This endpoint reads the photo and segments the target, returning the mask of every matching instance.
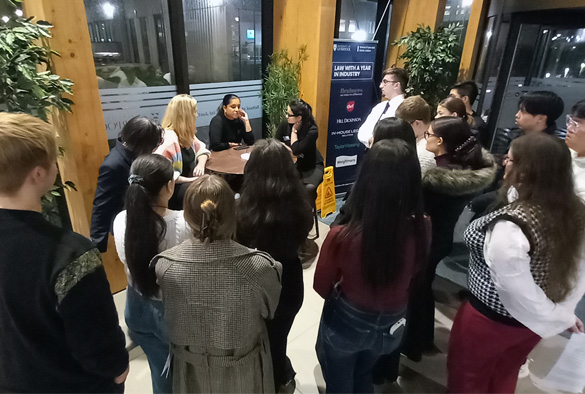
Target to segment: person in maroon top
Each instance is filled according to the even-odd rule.
[[[323,245],[314,278],[314,289],[326,300],[322,314],[316,348],[326,384],[327,393],[348,392],[373,392],[372,370],[379,356],[389,354],[399,347],[406,322],[405,318],[411,280],[425,259],[430,237],[430,221],[423,216],[421,176],[420,168],[415,149],[403,140],[394,139],[376,142],[364,160],[361,170],[348,201],[350,218],[347,224],[332,228]]]

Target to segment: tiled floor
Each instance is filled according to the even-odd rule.
[[[461,288],[447,280],[439,278],[435,282],[435,289],[438,300],[436,314],[436,345],[441,352],[433,356],[425,357],[418,364],[403,357],[400,377],[397,384],[388,384],[376,387],[376,392],[385,393],[407,392],[412,393],[429,393],[446,392],[446,354],[449,335],[453,319],[459,304],[456,295]],[[323,300],[312,288],[316,260],[304,265],[305,295],[304,303],[296,319],[289,336],[288,354],[297,372],[296,380],[297,386],[296,393],[305,394],[323,392],[325,386],[314,348],[316,341]],[[126,393],[137,394],[152,393],[149,368],[146,358],[138,347],[131,352],[131,363],[130,372],[126,385]],[[541,342],[531,355],[532,360],[530,371],[542,374],[549,369],[563,347],[566,339],[558,336],[549,340]],[[519,379],[517,393],[543,393],[532,382],[529,376]],[[328,226],[320,222],[320,237],[316,242],[320,247],[328,231]],[[123,310],[125,295],[123,291],[115,296],[117,306]]]

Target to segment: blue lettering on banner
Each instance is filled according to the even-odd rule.
[[[328,130],[327,159],[327,166],[334,166],[334,173],[337,193],[346,191],[356,179],[358,165],[364,155],[364,148],[357,138],[359,128],[377,102],[376,89],[373,72],[376,53],[377,43],[373,42],[354,42],[342,40],[335,40],[334,45]]]

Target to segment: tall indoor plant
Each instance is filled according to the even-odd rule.
[[[14,3],[21,0],[0,0],[11,6],[13,13],[7,20],[0,20],[0,107],[11,112],[24,112],[40,118],[47,121],[50,113],[55,110],[70,112],[73,101],[62,94],[72,94],[73,82],[67,79],[63,79],[52,72],[51,56],[59,54],[50,49],[48,40],[51,36],[50,30],[53,25],[44,21],[32,22],[32,18],[24,18]],[[54,223],[59,224],[64,216],[58,214],[59,202],[55,198],[62,195],[63,188],[74,188],[74,184],[70,182],[62,182],[59,177],[53,189],[43,200],[43,207],[45,215]]]
[[[404,68],[408,71],[410,79],[407,93],[414,95],[420,95],[435,108],[439,101],[447,96],[450,88],[456,80],[460,57],[459,38],[458,32],[463,28],[458,23],[448,26],[439,26],[434,33],[429,26],[420,25],[416,30],[392,43],[398,46],[405,47],[405,51],[397,59],[405,59]]]
[[[307,59],[306,48],[305,44],[298,49],[296,59],[289,55],[286,49],[275,52],[271,57],[270,63],[267,68],[263,83],[262,92],[262,97],[263,109],[267,117],[268,136],[273,137],[279,124],[286,116],[286,109],[290,100],[298,98],[302,64]]]

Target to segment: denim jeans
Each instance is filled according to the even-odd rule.
[[[341,297],[326,300],[321,319],[316,346],[317,354],[325,380],[327,393],[374,393],[372,370],[379,356],[390,353],[399,347],[404,330],[405,311],[390,313],[378,313],[366,312],[352,305]]]
[[[169,343],[168,334],[164,320],[164,311],[162,302],[153,300],[142,296],[130,286],[128,286],[127,293],[127,299],[125,313],[125,320],[128,327],[130,336],[143,350],[148,360],[151,372],[152,384],[154,394],[163,393],[172,393],[172,377],[170,372],[168,378],[166,373],[161,377],[169,352]]]

